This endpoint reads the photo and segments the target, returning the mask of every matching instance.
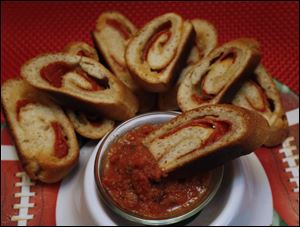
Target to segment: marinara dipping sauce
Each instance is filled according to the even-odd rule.
[[[121,137],[109,147],[108,153],[104,165],[102,177],[103,186],[115,203],[121,208],[144,218],[157,219],[162,219],[169,218],[186,213],[194,208],[206,198],[210,191],[210,186],[212,179],[212,171],[185,175],[180,174],[180,176],[173,175],[165,176],[159,168],[152,154],[143,146],[141,140],[157,127],[157,125],[146,124],[128,132]]]

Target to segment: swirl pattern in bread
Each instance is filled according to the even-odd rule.
[[[186,111],[198,107],[202,105],[229,102],[236,90],[247,77],[256,67],[260,60],[260,53],[258,50],[258,45],[256,41],[249,39],[239,39],[227,43],[209,53],[209,55],[201,60],[189,73],[182,81],[179,87],[177,95],[177,101],[179,106],[182,111]]]
[[[139,105],[140,107],[139,112],[144,112],[148,111],[154,107],[155,103],[155,95],[148,92],[144,91],[132,77],[127,67],[125,60],[125,49],[128,42],[131,38],[133,34],[135,34],[137,30],[135,26],[129,19],[119,12],[115,11],[108,11],[102,13],[97,20],[96,24],[96,28],[92,35],[96,46],[99,51],[101,62],[108,66],[109,69],[135,94],[139,101]]]
[[[274,146],[280,144],[287,137],[288,133],[288,123],[282,105],[279,94],[273,81],[271,77],[262,64],[260,64],[256,69],[252,75],[242,86],[235,95],[233,99],[232,104],[240,106],[257,112],[266,118],[271,128],[270,133],[270,137],[265,143],[266,146]]]
[[[47,95],[36,89],[23,80],[7,80],[1,87],[1,99],[3,108],[21,161],[25,170],[32,179],[41,181],[47,183],[57,182],[67,175],[76,164],[79,156],[79,149],[74,130],[71,124],[61,108],[54,103]]]
[[[114,128],[114,121],[110,120],[99,115],[95,116],[81,112],[74,111],[70,109],[66,109],[66,113],[72,123],[74,128],[77,133],[84,137],[91,139],[99,139],[103,137],[103,136]],[[64,52],[71,54],[88,57],[98,61],[98,58],[96,50],[94,48],[83,42],[72,42],[68,44],[64,47]]]
[[[130,74],[127,68],[124,56],[125,52],[126,45],[128,41],[137,30],[134,24],[126,17],[122,14],[116,11],[108,11],[101,14],[98,18],[96,24],[96,28],[93,32],[93,37],[96,45],[104,61],[109,67],[112,72],[128,87],[133,91],[139,90],[137,83],[133,79]]]
[[[163,92],[169,89],[176,73],[181,70],[192,46],[195,34],[191,23],[182,19],[182,17],[174,13],[168,13],[153,19],[153,20],[148,23],[133,36],[126,49],[125,58],[127,65],[131,73],[139,84],[145,89],[151,92]]]
[[[91,58],[97,61],[99,61],[99,59],[96,50],[88,44],[84,42],[76,41],[68,43],[65,47],[64,46],[63,52],[75,55],[83,56]]]
[[[226,104],[219,104],[215,105],[207,105],[191,110],[180,115],[168,122],[152,132],[143,140],[143,144],[147,147],[157,161],[160,167],[164,172],[168,173],[189,163],[196,160],[211,167],[219,165],[239,156],[248,154],[258,148],[267,140],[269,132],[269,126],[265,118],[253,111],[250,111],[240,107]]]
[[[196,64],[204,57],[206,57],[209,53],[212,50],[216,47],[217,43],[217,32],[213,25],[206,20],[198,19],[192,19],[191,22],[196,33],[196,37],[193,46],[186,63],[185,67],[181,71],[176,83],[171,89],[165,92],[159,94],[158,105],[160,110],[174,110],[179,109],[177,102],[177,94],[178,88],[181,82],[185,76],[192,68]]]
[[[33,86],[48,92],[60,103],[77,110],[93,114],[97,113],[102,114],[107,117],[114,120],[125,120],[134,116],[138,110],[138,101],[131,91],[108,70],[98,62],[92,59],[86,57],[60,53],[55,54],[47,54],[36,57],[30,60],[22,66],[21,75],[24,78]]]

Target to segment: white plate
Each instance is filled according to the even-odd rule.
[[[271,191],[268,180],[263,168],[256,156],[252,154],[239,158],[229,163],[225,166],[224,177],[222,184],[216,196],[206,208],[199,214],[190,219],[185,225],[271,225],[272,221],[273,208]],[[89,143],[82,148],[79,164],[72,174],[62,182],[58,195],[56,211],[56,225],[131,225],[133,224],[121,218],[116,215],[100,201],[96,187],[94,176],[94,161],[98,146],[94,143]]]

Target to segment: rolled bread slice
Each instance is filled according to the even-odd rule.
[[[195,33],[191,23],[188,21],[184,21],[182,17],[174,13],[168,13],[155,18],[147,24],[135,34],[129,42],[125,54],[125,59],[128,67],[131,73],[139,84],[145,89],[151,92],[163,92],[168,90],[175,79],[176,73],[182,69],[192,46],[195,37]]]
[[[98,115],[99,116],[92,116],[92,115],[67,109],[66,111],[67,115],[72,123],[74,128],[77,133],[84,137],[91,139],[100,139],[107,133],[114,129],[115,122],[106,118],[104,118]]]
[[[84,137],[91,139],[100,139],[107,133],[111,131],[114,127],[114,121],[99,115],[86,114],[82,112],[74,111],[70,109],[66,109],[66,113],[72,123],[74,128],[77,133]],[[84,42],[72,42],[67,44],[63,51],[67,53],[82,56],[88,57],[98,61],[97,53],[95,49]]]
[[[126,86],[120,81],[108,70],[98,62],[90,58],[80,56],[61,53],[55,54],[47,54],[36,57],[30,60],[22,66],[21,72],[21,76],[29,82],[33,86],[48,92],[56,101],[73,109],[92,114],[103,114],[104,116],[114,120],[125,120],[134,116],[138,110],[138,102],[136,98]]]
[[[269,126],[265,118],[255,112],[239,107],[227,104],[218,104],[216,105],[208,105],[197,108],[184,113],[171,120],[152,132],[143,140],[143,144],[147,147],[157,161],[160,168],[166,173],[168,173],[197,160],[197,165],[201,165],[213,167],[224,163],[230,160],[249,153],[259,147],[267,140],[269,132]]]
[[[246,81],[244,83],[233,98],[232,104],[236,105],[255,111],[260,114],[266,118],[270,126],[270,135],[268,140],[264,144],[267,146],[274,146],[282,143],[284,139],[288,136],[288,124],[284,109],[283,108],[279,93],[273,81],[272,76],[268,73],[263,65],[259,63],[259,65],[255,70],[250,78]]]
[[[145,112],[151,110],[155,106],[156,98],[154,94],[147,92],[143,89],[139,85],[133,78],[128,69],[125,60],[125,50],[126,46],[132,35],[136,33],[137,29],[133,23],[129,19],[119,12],[115,11],[106,11],[101,14],[98,18],[96,23],[96,27],[92,34],[95,45],[99,52],[100,56],[100,62],[107,66],[113,73],[119,79],[135,94],[139,101],[139,105],[140,107],[139,112]]]
[[[58,181],[65,177],[77,163],[79,155],[79,148],[73,127],[61,108],[54,103],[47,95],[29,85],[25,80],[7,80],[1,87],[1,98],[2,104],[7,121],[17,148],[18,154],[25,170],[31,179],[41,181],[47,183],[53,183]]]
[[[99,51],[101,56],[101,60],[105,62],[113,73],[128,87],[133,91],[139,90],[139,87],[130,74],[127,68],[124,56],[125,52],[126,45],[128,41],[137,30],[134,24],[126,17],[122,14],[116,11],[106,11],[101,14],[98,18],[96,24],[96,28],[92,33],[95,43],[95,45]]]
[[[159,94],[158,105],[160,110],[175,110],[179,109],[177,102],[177,94],[178,88],[180,84],[185,76],[192,68],[196,64],[204,57],[205,57],[216,47],[217,43],[217,32],[214,26],[209,22],[205,20],[199,19],[192,19],[191,22],[196,33],[196,37],[191,51],[187,60],[185,66],[180,73],[175,85],[169,90],[165,92]]]
[[[64,47],[63,52],[75,55],[83,56],[91,58],[97,61],[99,61],[98,54],[97,56],[97,51],[92,47],[88,44],[84,42],[80,41],[75,41],[69,43]]]
[[[196,65],[195,66],[182,81],[179,87],[177,95],[177,101],[179,106],[182,111],[186,111],[198,107],[202,105],[222,103],[230,103],[233,96],[236,91],[247,78],[252,73],[259,63],[260,59],[260,53],[258,49],[258,43],[254,40],[244,38],[242,39],[238,39],[227,43],[215,49],[211,52]]]

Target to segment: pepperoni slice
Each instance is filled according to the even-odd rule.
[[[67,141],[64,135],[62,127],[58,122],[51,122],[51,125],[54,130],[55,134],[54,152],[55,156],[59,158],[61,158],[65,157],[68,153],[68,146]]]
[[[54,62],[49,64],[41,69],[40,73],[42,78],[53,86],[58,88],[62,87],[62,80],[64,75],[70,72],[75,72],[91,84],[91,89],[88,89],[80,87],[81,89],[95,91],[101,90],[105,89],[109,87],[107,79],[103,79],[103,81],[99,80],[96,79],[92,77],[87,73],[77,64],[70,64],[60,61],[56,62]]]
[[[53,86],[59,88],[62,86],[62,82],[63,76],[69,72],[73,71],[78,66],[69,64],[59,61],[61,62],[57,62],[51,63],[41,69],[40,73],[41,77]]]
[[[195,119],[174,129],[163,135],[158,138],[162,139],[167,137],[183,129],[183,128],[197,126],[205,128],[210,128],[214,129],[213,133],[207,138],[201,146],[200,148],[207,146],[217,141],[221,138],[227,133],[229,132],[230,128],[230,123],[226,121],[222,121],[209,118],[202,118],[198,119]]]

